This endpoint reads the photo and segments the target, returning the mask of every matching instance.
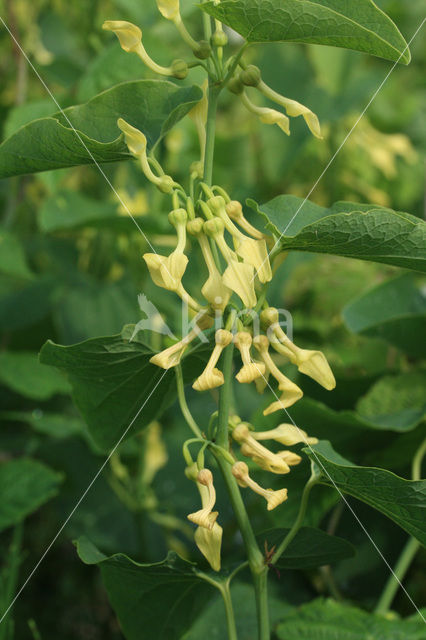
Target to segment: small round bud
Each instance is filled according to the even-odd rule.
[[[247,464],[241,461],[237,461],[233,466],[232,469],[232,473],[237,480],[242,480],[246,479],[249,474],[249,472]]]
[[[256,348],[259,352],[263,351],[268,350],[269,346],[269,341],[266,335],[258,335],[253,339],[253,343]]]
[[[273,324],[278,323],[279,319],[279,314],[277,309],[272,307],[263,310],[260,315],[261,323],[264,327],[268,327]]]
[[[252,343],[252,337],[250,333],[243,331],[237,333],[234,340],[235,344],[239,347],[244,346],[248,346],[250,347]]]
[[[188,73],[188,67],[187,63],[183,60],[181,59],[177,59],[172,62],[171,67],[173,77],[177,78],[178,79],[183,79],[187,77]]]
[[[229,91],[237,95],[241,94],[242,93],[244,89],[244,85],[243,84],[238,76],[233,76],[228,83],[227,87]]]
[[[211,38],[211,42],[212,46],[219,47],[223,47],[227,45],[228,43],[228,37],[224,31],[222,30],[216,30],[213,34]]]
[[[187,223],[187,230],[189,234],[196,236],[200,234],[203,230],[204,220],[200,217],[196,217],[195,219],[191,220]]]
[[[210,470],[205,468],[201,470],[200,470],[198,474],[197,479],[198,483],[203,485],[206,486],[213,484],[213,476]]]
[[[203,164],[201,161],[194,161],[190,166],[190,173],[193,174],[195,173],[197,177],[202,178],[204,169]]]
[[[221,196],[214,196],[207,201],[207,204],[211,211],[216,215],[222,210],[225,208],[225,201],[223,197]]]
[[[203,229],[207,236],[213,237],[224,232],[224,225],[223,221],[219,218],[216,217],[205,222],[204,223]]]
[[[256,87],[260,83],[261,79],[261,74],[260,69],[254,65],[250,65],[240,73],[240,79],[243,84],[247,86]]]
[[[198,467],[196,463],[195,462],[188,466],[186,467],[184,472],[186,477],[190,480],[195,481],[197,480],[198,471]]]
[[[210,44],[205,40],[202,40],[198,42],[198,46],[197,50],[194,51],[194,55],[198,58],[203,60],[209,58],[212,52]]]
[[[168,218],[169,222],[175,227],[180,224],[183,224],[187,222],[188,215],[186,210],[182,208],[181,208],[173,210],[169,213]]]
[[[225,347],[229,345],[232,341],[233,337],[231,332],[227,330],[223,329],[220,329],[216,331],[215,336],[215,341],[216,345],[220,345],[221,347]]]
[[[235,200],[232,200],[226,204],[226,211],[230,218],[236,220],[242,216],[243,215],[242,206],[240,202]]]
[[[166,175],[159,177],[158,187],[163,193],[170,194],[172,191],[174,187],[174,181],[171,176]]]

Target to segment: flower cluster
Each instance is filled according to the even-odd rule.
[[[206,125],[208,114],[207,85],[203,85],[203,97],[188,113],[195,125],[200,145],[200,159],[191,165],[189,177],[189,195],[182,186],[166,173],[150,151],[146,135],[132,124],[120,117],[117,123],[129,151],[138,162],[146,178],[162,192],[171,196],[172,204],[168,219],[175,232],[176,242],[169,256],[147,251],[143,257],[154,284],[177,295],[194,316],[192,328],[183,338],[152,357],[151,363],[166,370],[178,366],[193,342],[205,331],[215,340],[204,369],[192,383],[193,390],[204,392],[221,387],[226,381],[220,365],[224,350],[235,347],[240,361],[236,366],[235,377],[239,384],[254,383],[259,394],[272,384],[276,386],[275,400],[264,409],[265,415],[289,408],[304,395],[300,387],[283,373],[274,360],[274,352],[330,391],[335,385],[334,376],[325,357],[320,351],[304,349],[294,344],[280,326],[278,310],[269,306],[266,297],[266,286],[273,274],[269,251],[277,242],[271,235],[255,227],[245,215],[241,203],[231,197],[223,188],[202,182],[206,171]],[[204,465],[204,448],[215,447],[231,466],[233,476],[241,487],[249,488],[265,499],[268,511],[274,509],[287,499],[287,489],[264,489],[250,476],[248,463],[273,474],[284,475],[302,460],[300,456],[287,448],[274,453],[261,442],[270,439],[286,447],[299,443],[313,444],[317,441],[293,425],[283,424],[269,431],[258,431],[236,416],[231,416],[228,426],[229,441],[239,448],[239,453],[247,462],[237,458],[230,448],[216,445],[197,428],[200,437],[195,439],[201,446],[196,463],[192,460],[185,442],[186,476],[196,484],[201,500],[201,508],[187,517],[196,525],[195,542],[214,570],[219,570],[222,530],[215,510],[216,496],[212,472]],[[247,109],[266,124],[277,124],[286,134],[290,133],[290,117],[302,116],[314,137],[321,137],[319,120],[309,108],[277,93],[263,82],[259,69],[237,57],[222,68],[224,75],[216,80],[238,96]],[[219,22],[209,42],[194,40],[183,23],[178,0],[157,0],[157,6],[162,16],[173,24],[199,61],[194,63],[212,69],[212,61],[200,62],[210,57],[215,48],[216,71],[220,68],[227,37]],[[175,59],[168,67],[158,65],[149,55],[143,45],[141,28],[126,21],[106,21],[102,27],[115,33],[124,51],[136,54],[147,67],[159,75],[183,79],[194,64]],[[202,283],[196,293],[187,291],[184,281],[189,263],[189,249],[197,246],[205,266]],[[252,89],[284,108],[286,113],[255,104],[248,95]],[[255,329],[253,318],[260,316],[259,329]]]

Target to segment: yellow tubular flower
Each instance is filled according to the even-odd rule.
[[[323,386],[326,390],[331,390],[335,388],[336,382],[329,364],[323,353],[316,350],[307,350],[297,347],[287,336],[278,323],[278,311],[274,308],[268,308],[262,312],[261,317],[262,323],[270,327],[273,332],[277,340],[270,341],[275,350],[289,358],[291,362],[297,366],[299,371],[310,377]]]
[[[301,456],[300,456],[295,453],[291,451],[285,450],[281,451],[279,451],[276,455],[286,462],[290,467],[299,464],[302,460]]]
[[[226,211],[229,217],[237,223],[247,233],[257,240],[261,240],[264,239],[264,235],[250,223],[244,216],[242,206],[240,202],[235,200],[232,200],[226,204]]]
[[[175,74],[173,67],[164,67],[159,65],[152,60],[146,51],[142,43],[142,32],[140,28],[130,22],[124,21],[105,21],[102,26],[103,29],[114,32],[120,42],[121,47],[127,52],[136,53],[144,64],[154,72],[160,75],[167,76],[174,76]]]
[[[240,96],[247,109],[258,117],[263,124],[276,124],[280,127],[282,131],[288,135],[290,135],[289,118],[284,114],[274,109],[264,107],[260,107],[251,102],[244,90],[240,95]]]
[[[237,333],[234,340],[235,344],[240,352],[243,363],[243,366],[235,377],[241,383],[249,383],[264,375],[266,369],[264,363],[257,364],[252,361],[250,350],[252,343],[252,336],[247,332],[243,331]]]
[[[251,458],[262,468],[276,474],[284,474],[290,471],[288,464],[280,457],[256,441],[246,423],[239,423],[232,431],[232,438],[241,445],[241,453],[247,457]]]
[[[126,143],[131,153],[138,158],[141,164],[141,168],[147,179],[160,189],[163,193],[171,193],[176,184],[169,175],[156,176],[151,169],[147,156],[147,140],[145,135],[139,130],[128,123],[122,118],[117,119],[117,125],[124,134]]]
[[[313,135],[321,140],[322,138],[319,121],[317,116],[308,108],[298,102],[285,97],[277,93],[262,81],[257,84],[257,89],[263,93],[268,98],[285,108],[288,115],[292,117],[297,117],[302,115],[308,127]]]
[[[180,12],[179,0],[156,0],[158,9],[162,16],[168,20],[174,21]]]
[[[217,245],[228,265],[223,275],[223,281],[224,285],[236,293],[241,299],[244,305],[248,308],[253,308],[256,304],[257,300],[254,288],[254,269],[252,265],[239,262],[237,256],[228,246],[224,238],[224,223],[220,218],[216,217],[204,223],[204,231],[208,236],[212,237]]]
[[[187,518],[199,526],[211,530],[218,516],[218,512],[213,512],[212,510],[216,501],[216,494],[213,482],[213,476],[210,470],[206,469],[203,469],[199,471],[197,478],[197,485],[201,485],[199,488],[201,495],[203,508],[196,512],[189,514]],[[207,492],[203,491],[206,487]]]
[[[212,352],[209,360],[203,372],[192,385],[195,390],[199,391],[203,391],[220,386],[224,383],[224,377],[221,371],[220,371],[215,367],[219,359],[224,348],[232,342],[233,337],[231,332],[223,329],[218,329],[215,334],[215,346]]]
[[[220,571],[221,565],[221,546],[223,530],[221,526],[215,521],[211,529],[207,529],[201,526],[197,527],[194,535],[194,539],[198,548],[209,563],[211,567],[214,571]]]
[[[276,491],[269,489],[263,489],[260,485],[250,478],[247,465],[243,462],[236,462],[232,468],[232,473],[242,487],[248,487],[256,493],[264,497],[267,502],[267,509],[268,511],[272,510],[282,503],[288,498],[287,489],[283,489]]]
[[[274,429],[261,432],[253,432],[252,436],[258,440],[267,440],[271,439],[285,446],[291,446],[302,442],[309,445],[313,445],[318,443],[318,439],[314,437],[308,437],[307,433],[296,426],[291,424],[287,424],[283,423]]]
[[[267,415],[281,408],[286,408],[291,406],[303,396],[303,391],[294,383],[285,376],[277,367],[269,353],[269,341],[266,336],[260,335],[255,337],[253,342],[267,368],[272,375],[278,382],[278,387],[282,394],[280,400],[272,404],[264,411],[264,415]]]
[[[203,234],[203,226],[204,222],[202,218],[198,217],[189,222],[187,225],[188,232],[197,237],[209,274],[209,277],[202,287],[201,292],[214,310],[224,310],[229,301],[232,291],[224,285],[222,277],[215,263],[207,237]]]
[[[173,345],[151,357],[150,362],[164,369],[169,369],[179,364],[182,357],[191,342],[199,335],[201,331],[210,327],[212,322],[211,318],[204,312],[198,319],[195,327],[181,340]]]
[[[243,234],[234,224],[227,213],[225,199],[221,196],[216,196],[209,199],[207,204],[214,214],[218,216],[223,222],[226,229],[232,235],[237,254],[243,259],[245,263],[250,264],[254,267],[261,283],[265,283],[272,279],[272,275],[266,243],[264,239],[253,239]]]

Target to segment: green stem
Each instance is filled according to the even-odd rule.
[[[375,613],[384,615],[389,611],[395,596],[417,552],[420,547],[420,543],[415,538],[410,537],[404,547],[398,559],[393,572],[389,578],[382,593],[374,611]],[[412,481],[420,481],[422,464],[426,451],[426,438],[417,450],[412,462]]]
[[[251,572],[253,577],[256,599],[258,622],[258,640],[269,640],[270,636],[267,597],[267,570],[262,553],[259,548],[237,483],[232,473],[230,463],[212,449],[224,479],[229,497],[244,543]],[[222,368],[225,381],[221,389],[219,404],[218,423],[216,438],[216,443],[228,450],[228,434],[229,412],[232,395],[232,381],[233,343],[225,349]]]
[[[377,614],[386,614],[389,610],[400,585],[406,574],[410,566],[412,561],[420,546],[420,544],[416,539],[411,537],[407,542],[396,563],[393,573],[389,578],[374,611]]]
[[[202,572],[197,571],[197,575],[202,579],[218,589],[221,594],[224,603],[227,623],[228,640],[238,640],[235,618],[229,584],[229,579],[225,581],[219,581],[212,578]]]
[[[308,503],[310,493],[312,489],[319,481],[319,474],[313,470],[310,477],[305,486],[303,491],[298,514],[294,523],[289,532],[273,555],[271,562],[273,564],[278,560],[297,534],[303,523]]]
[[[175,367],[178,399],[182,413],[188,425],[193,432],[195,436],[202,438],[202,434],[191,413],[188,406],[185,395],[184,386],[183,375],[181,366],[180,364]]]
[[[18,573],[21,559],[21,552],[23,533],[23,521],[15,526],[9,551],[10,563],[7,573],[7,577],[4,591],[4,595],[1,614],[8,608],[13,599],[16,589],[18,577]],[[0,626],[0,640],[4,640],[9,636],[10,624],[10,617],[5,617],[5,618]]]
[[[204,169],[203,180],[207,185],[211,186],[212,182],[215,140],[216,118],[218,100],[220,89],[212,83],[212,79],[209,80],[208,99],[208,110],[206,126],[206,137],[204,161]]]

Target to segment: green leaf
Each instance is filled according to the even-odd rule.
[[[357,466],[346,460],[334,451],[329,442],[322,441],[310,449],[305,447],[304,451],[315,463],[322,474],[321,482],[363,501],[387,516],[426,546],[426,480],[414,481],[402,479],[389,471],[373,467],[365,467]]]
[[[67,231],[80,229],[85,227],[104,228],[114,229],[119,232],[133,232],[136,228],[135,223],[127,212],[122,215],[119,211],[121,204],[117,197],[110,201],[100,201],[77,192],[63,189],[44,201],[39,212],[39,225],[41,230],[48,233],[59,231]],[[136,215],[130,211],[140,227],[146,233],[153,232],[158,233],[167,228],[165,221],[167,216],[154,218],[148,215],[144,216]]]
[[[17,352],[4,352],[0,353],[0,383],[1,383],[24,396],[37,400],[46,400],[57,394],[68,394],[71,390],[66,378],[60,375],[53,369],[46,366],[38,361],[37,353],[19,351]]]
[[[15,235],[3,229],[0,229],[0,272],[10,276],[28,279],[32,277],[31,271],[28,268],[23,248],[19,240]]]
[[[0,465],[0,493],[2,497],[0,503],[0,531],[10,526],[16,525],[58,493],[59,484],[63,481],[62,475],[55,472],[43,464],[35,460],[24,458],[5,462]]]
[[[346,558],[354,556],[355,552],[355,548],[345,540],[336,536],[331,536],[319,529],[311,527],[302,527],[276,564],[277,568],[288,569],[310,569],[334,563]],[[274,528],[261,533],[257,536],[262,549],[266,540],[269,551],[274,546],[278,546],[286,536],[290,529],[286,529]]]
[[[396,376],[386,376],[375,383],[370,389],[366,395],[359,399],[356,407],[358,415],[374,427],[381,429],[391,429],[397,431],[407,431],[418,425],[426,416],[426,399],[425,395],[426,383],[426,371],[412,371]]]
[[[5,411],[0,411],[0,418],[6,420],[28,423],[34,430],[45,435],[60,439],[69,437],[76,434],[81,434],[84,430],[84,425],[80,419],[62,414],[52,414],[46,413],[40,410],[36,410],[31,412]]]
[[[322,438],[331,436],[332,431],[337,432],[336,438],[343,437],[350,431],[359,438],[365,430],[377,430],[401,432],[407,432],[417,427],[424,418],[424,400],[425,374],[421,372],[410,372],[400,376],[387,376],[381,379],[363,396],[359,399],[356,411],[350,410],[337,411],[320,402],[308,397],[302,398],[292,409],[292,416],[297,424],[309,424],[312,435]]]
[[[33,280],[23,282],[23,286],[19,287],[14,286],[4,295],[0,296],[0,329],[7,330],[16,330],[33,325],[46,317],[52,306],[52,295],[57,284],[59,284],[49,277],[33,278]]]
[[[80,538],[77,543],[78,555],[85,564],[98,564],[111,603],[118,617],[125,636],[127,640],[180,640],[185,632],[190,628],[212,594],[213,587],[198,577],[194,571],[195,565],[182,559],[172,551],[163,562],[148,564],[137,563],[121,553],[107,557],[96,549],[92,543],[85,538]]]
[[[219,5],[212,1],[199,6],[210,15],[223,22],[238,32],[250,43],[273,42],[299,42],[340,47],[364,52],[390,60],[409,63],[410,55],[406,42],[396,26],[371,0],[358,0],[354,2],[344,2],[338,0],[274,0],[222,0]]]
[[[284,640],[422,640],[424,636],[424,623],[418,615],[411,619],[402,620],[397,618],[388,618],[368,613],[358,608],[331,600],[317,599],[289,612],[283,619],[277,630],[278,638]]]
[[[131,157],[124,142],[124,138],[117,126],[117,119],[124,116],[128,122],[144,132],[147,137],[149,146],[153,147],[202,97],[201,89],[196,86],[179,88],[171,82],[155,80],[141,80],[122,83],[96,96],[85,104],[68,108],[49,117],[35,120],[20,129],[0,145],[0,178],[29,173],[92,163],[94,158],[98,163],[126,160]]]
[[[362,205],[357,203],[337,202],[330,208],[324,208],[314,203],[292,195],[282,195],[260,206],[251,199],[247,203],[265,218],[267,228],[280,238],[280,244],[283,250],[291,249],[316,253],[323,253],[383,263],[411,269],[426,272],[426,222],[409,214],[373,205]]]
[[[93,438],[100,447],[107,449],[112,448],[130,425],[132,426],[125,435],[129,437],[154,420],[175,399],[176,387],[174,371],[167,371],[154,365],[149,362],[154,352],[146,345],[136,340],[132,341],[120,335],[92,339],[70,346],[61,346],[49,341],[45,343],[40,354],[40,361],[58,368],[66,372],[72,387],[72,392],[75,403],[86,421]],[[205,363],[197,351],[183,360],[184,376],[192,380],[199,375]]]
[[[379,337],[391,344],[404,350],[409,354],[417,358],[426,357],[426,342],[421,339],[426,325],[426,296],[424,290],[413,274],[405,274],[375,287],[351,302],[343,311],[343,317],[346,324],[352,332],[372,337]]]

